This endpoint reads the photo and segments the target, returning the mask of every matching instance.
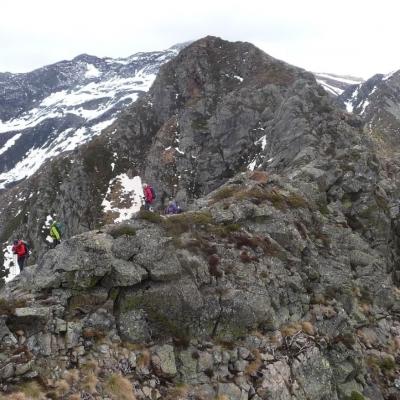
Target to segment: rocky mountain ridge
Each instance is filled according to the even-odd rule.
[[[151,89],[92,142],[45,165],[38,174],[1,195],[1,240],[24,233],[34,245],[34,264],[2,290],[2,355],[0,375],[6,390],[24,389],[20,381],[36,378],[44,397],[123,398],[114,388],[123,381],[127,400],[159,398],[257,400],[399,399],[399,241],[398,184],[385,168],[359,117],[341,110],[310,73],[274,59],[248,43],[231,43],[209,36],[190,45],[161,69]],[[121,207],[128,207],[133,198],[123,191],[123,204],[106,213],[102,201],[119,203],[123,178],[141,177],[155,185],[159,210],[171,196],[184,203],[186,212],[175,217],[142,212],[129,221],[114,226]],[[48,252],[41,231],[48,214],[55,214],[66,223],[68,240]]]

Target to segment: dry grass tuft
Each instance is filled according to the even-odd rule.
[[[280,331],[283,337],[293,336],[294,335],[300,331],[302,331],[302,327],[301,324],[297,323],[295,323],[291,324],[285,325],[280,328]]]
[[[264,171],[253,171],[248,178],[259,183],[267,183],[268,181],[268,174]]]
[[[68,397],[68,400],[81,400],[81,395],[77,393],[75,394],[73,394]]]
[[[59,399],[60,398],[64,396],[68,393],[70,389],[70,384],[64,379],[60,379],[62,380],[57,381],[55,385],[55,392]]]
[[[13,393],[9,395],[2,397],[0,397],[1,400],[30,400],[30,398],[26,397],[24,393],[20,392],[16,392],[18,393]]]
[[[147,368],[150,366],[151,358],[150,352],[146,349],[142,351],[137,358],[137,366],[140,368]]]
[[[254,354],[255,359],[248,364],[245,369],[245,375],[250,376],[257,372],[263,364],[262,361],[260,353],[258,349],[254,349],[252,352],[253,356]]]
[[[66,380],[68,384],[72,386],[78,382],[80,378],[80,375],[79,370],[75,369],[73,369],[65,371],[64,375],[64,379]]]
[[[20,299],[10,299],[8,300],[4,298],[0,298],[0,315],[12,315],[15,311],[16,308],[21,308],[26,306],[27,302],[27,300],[22,298]]]
[[[187,398],[189,391],[189,387],[185,384],[181,384],[174,387],[169,388],[167,391],[166,396],[164,400],[184,400]]]
[[[89,373],[89,374],[85,376],[82,382],[82,388],[87,392],[91,394],[93,394],[97,393],[97,389],[96,388],[99,381],[96,375],[92,372]]]
[[[21,387],[20,389],[23,394],[29,399],[34,400],[44,400],[46,397],[42,386],[36,381],[29,381],[31,382],[24,383]]]
[[[81,370],[86,373],[93,373],[96,375],[98,374],[100,369],[99,368],[97,360],[89,359],[86,363],[81,366]]]
[[[314,327],[311,322],[307,321],[303,321],[301,325],[303,332],[311,336],[313,336],[315,335],[315,331]]]
[[[118,374],[112,374],[108,379],[106,383],[105,388],[106,392],[110,395],[113,400],[137,400],[133,393],[132,386],[129,380]]]

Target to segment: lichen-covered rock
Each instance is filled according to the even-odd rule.
[[[169,345],[162,345],[164,346],[159,346],[153,349],[154,353],[155,353],[152,359],[153,366],[158,372],[161,376],[168,377],[170,378],[176,376],[177,372],[175,357],[174,350],[173,346]]]

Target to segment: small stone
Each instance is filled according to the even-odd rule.
[[[33,360],[32,360],[27,363],[23,364],[16,364],[15,369],[15,375],[20,376],[18,375],[23,375],[32,369],[33,364]]]
[[[150,398],[151,400],[151,396],[152,390],[150,387],[144,386],[143,388],[142,386],[142,391],[146,398]]]
[[[173,346],[169,345],[162,345],[164,346],[159,346],[154,349],[155,354],[152,358],[152,363],[157,373],[163,376],[172,377],[177,374],[176,364]]]
[[[234,384],[232,383],[218,383],[218,387],[217,391],[219,396],[223,396],[224,395],[231,400],[241,400],[242,394],[241,390]]]
[[[78,355],[81,356],[83,356],[85,354],[85,350],[84,346],[78,346],[76,350]]]
[[[137,364],[137,358],[135,353],[134,352],[130,352],[128,359],[129,364],[131,368],[135,368]]]
[[[58,318],[56,318],[55,325],[55,331],[56,333],[65,332],[67,329],[67,322],[65,320]]]
[[[249,350],[248,349],[243,347],[239,347],[238,350],[238,356],[243,360],[248,360],[251,354]]]
[[[0,379],[3,380],[10,378],[14,375],[14,364],[10,363],[0,369]]]
[[[213,357],[210,353],[206,352],[201,352],[199,353],[198,364],[198,370],[199,372],[203,372],[207,370],[212,370],[213,368]]]
[[[261,360],[266,361],[274,361],[275,359],[273,355],[268,353],[261,353],[260,358],[261,356]]]
[[[244,360],[238,360],[234,362],[232,370],[239,373],[244,371],[246,368],[248,364],[248,362]]]
[[[98,349],[99,349],[100,353],[105,354],[109,353],[110,348],[109,347],[107,344],[104,344],[100,345]]]
[[[13,314],[17,317],[28,317],[39,318],[47,320],[49,320],[51,315],[51,308],[47,307],[25,307],[21,308],[16,308]]]

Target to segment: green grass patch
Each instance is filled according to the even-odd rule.
[[[350,396],[347,396],[347,399],[350,400],[365,400],[365,397],[357,391],[352,391]]]

